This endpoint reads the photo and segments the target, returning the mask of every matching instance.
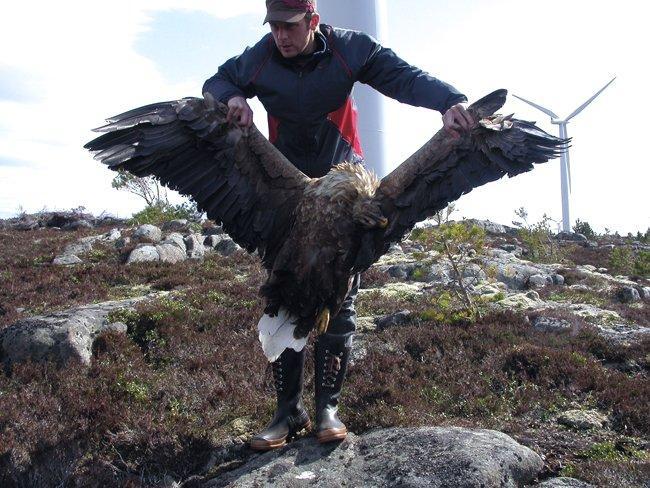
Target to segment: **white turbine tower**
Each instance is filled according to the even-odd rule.
[[[571,232],[570,205],[570,198],[572,182],[571,179],[571,172],[568,148],[561,155],[561,183],[562,205],[562,230],[566,232]],[[551,117],[551,123],[559,126],[559,137],[563,139],[567,139],[567,125],[572,118],[576,116],[583,110],[617,78],[615,77],[567,117],[563,120],[551,110],[518,96],[513,94],[517,98],[534,107]]]

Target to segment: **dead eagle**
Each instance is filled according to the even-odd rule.
[[[124,169],[137,176],[155,176],[166,186],[190,197],[241,246],[251,252],[257,251],[270,276],[259,292],[266,300],[265,314],[259,322],[260,336],[265,354],[272,362],[287,346],[300,351],[313,327],[326,331],[330,317],[336,316],[350,288],[354,274],[365,270],[418,223],[474,188],[507,175],[511,176],[531,170],[534,163],[541,163],[558,156],[568,142],[547,134],[532,123],[494,114],[505,102],[507,90],[497,90],[467,108],[476,122],[470,133],[454,139],[442,129],[414,155],[381,180],[359,164],[342,163],[335,166],[322,178],[309,178],[289,162],[254,126],[247,133],[224,119],[228,109],[208,96],[148,105],[108,119],[109,124],[94,130],[106,133],[84,146],[95,153],[95,158],[114,170]]]

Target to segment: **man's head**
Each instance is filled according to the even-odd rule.
[[[313,53],[315,32],[318,28],[320,18],[316,10],[316,0],[266,0],[267,14],[264,23],[269,23],[277,47],[284,58],[291,58],[303,54]]]

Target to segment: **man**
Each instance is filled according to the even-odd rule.
[[[257,96],[268,112],[269,140],[297,167],[309,177],[322,177],[334,165],[344,161],[363,162],[363,155],[357,129],[356,110],[350,94],[356,80],[368,84],[382,93],[404,103],[431,108],[442,112],[444,128],[455,136],[470,127],[472,120],[462,104],[467,98],[447,84],[408,64],[364,33],[334,28],[320,23],[315,0],[266,0],[267,13],[264,23],[270,23],[271,31],[255,45],[222,65],[215,76],[206,81],[203,89],[228,106],[228,120],[247,128],[253,123],[253,112],[245,99]],[[315,433],[320,443],[344,439],[348,431],[337,415],[338,401],[347,367],[356,320],[354,301],[360,284],[356,274],[353,286],[338,315],[332,319],[327,332],[318,336],[315,342]],[[311,423],[302,401],[305,348],[298,352],[288,348],[272,363],[277,397],[277,411],[269,425],[252,439],[251,448],[266,451],[284,445],[289,437],[304,428],[310,428]]]

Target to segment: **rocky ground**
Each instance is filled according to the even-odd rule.
[[[124,221],[75,213],[54,213],[0,221],[0,358],[4,367],[0,379],[0,486],[547,486],[648,486],[650,471],[648,448],[650,333],[650,277],[628,271],[646,268],[621,263],[621,256],[640,262],[650,249],[646,242],[609,236],[589,239],[576,233],[553,236],[554,261],[534,259],[534,251],[518,230],[487,222],[470,222],[486,231],[485,245],[462,258],[462,283],[476,304],[478,315],[464,313],[453,261],[416,239],[403,241],[364,274],[357,304],[358,330],[341,413],[353,434],[342,444],[321,447],[307,434],[279,451],[259,455],[247,449],[246,440],[270,418],[274,404],[269,371],[257,344],[255,326],[263,308],[256,293],[265,276],[256,257],[244,253],[218,226],[181,221],[131,227]],[[311,391],[312,366],[308,364],[307,392]]]

